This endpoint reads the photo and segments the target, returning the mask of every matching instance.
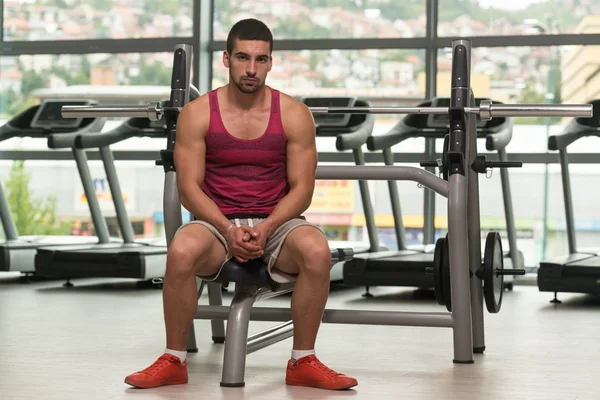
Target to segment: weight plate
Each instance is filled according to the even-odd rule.
[[[504,276],[501,272],[503,271],[503,254],[501,237],[498,232],[490,232],[487,236],[485,244],[484,260],[483,265],[483,273],[484,295],[487,309],[491,313],[499,313],[501,306],[504,287]]]
[[[443,251],[444,257],[443,256],[442,274],[443,280],[442,278],[443,289],[444,303],[448,311],[451,312],[452,310],[451,295],[451,283],[450,272],[449,249],[449,242],[447,236],[444,241]]]
[[[436,300],[440,306],[445,304],[444,295],[443,275],[444,255],[444,246],[445,238],[439,238],[436,242],[434,253],[434,259],[433,263],[434,273],[434,291]]]

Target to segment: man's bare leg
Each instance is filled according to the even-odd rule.
[[[167,266],[163,286],[163,306],[167,340],[165,353],[146,369],[132,374],[125,378],[125,383],[140,388],[151,388],[167,385],[184,384],[188,382],[186,351],[188,335],[198,303],[195,275],[208,276],[216,273],[225,259],[226,254],[225,248],[221,243],[205,226],[198,224],[190,224],[179,231],[169,247],[167,258]]]
[[[307,226],[302,226],[295,229],[287,236],[275,266],[282,271],[298,275],[291,301],[292,317],[294,324],[294,337],[292,354],[298,354],[288,364],[286,375],[286,383],[290,385],[319,387],[325,389],[347,389],[358,384],[355,379],[336,372],[326,367],[316,358],[315,351],[316,337],[319,329],[329,293],[331,261],[331,252],[326,239],[323,234],[313,227]]]
[[[209,276],[216,273],[225,259],[226,253],[224,246],[206,227],[199,224],[192,224],[182,229],[172,243],[168,253],[166,273],[163,282],[163,305],[166,333],[166,344],[168,349],[182,351],[186,350],[188,335],[198,304],[196,280],[196,275]]]

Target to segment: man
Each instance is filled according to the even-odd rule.
[[[317,159],[314,122],[311,111],[302,103],[264,84],[272,65],[272,33],[266,25],[256,19],[246,19],[235,24],[229,34],[222,62],[229,71],[229,83],[186,105],[178,117],[175,157],[177,180],[181,202],[197,219],[180,227],[168,250],[167,267],[163,285],[163,297],[166,332],[166,351],[149,367],[126,377],[125,382],[133,386],[147,388],[188,382],[186,355],[187,336],[197,308],[196,275],[211,281],[217,277],[224,262],[232,257],[241,262],[261,257],[267,263],[269,272],[274,280],[284,282],[297,278],[291,303],[294,332],[292,355],[287,364],[286,383],[290,385],[315,387],[327,389],[345,389],[358,385],[355,379],[333,371],[318,361],[314,350],[317,333],[328,296],[331,258],[328,242],[320,229],[304,220],[301,215],[310,205],[314,188]]]

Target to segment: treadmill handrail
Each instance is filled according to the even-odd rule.
[[[370,136],[367,140],[367,147],[369,151],[380,151],[391,147],[409,138],[417,136],[417,130],[401,130],[401,124],[396,124],[392,129],[381,135],[374,136]]]
[[[576,141],[582,138],[586,137],[595,136],[600,137],[600,129],[595,129],[590,127],[590,128],[585,130],[571,131],[567,131],[554,135],[550,136],[548,139],[548,149],[554,151],[563,150],[570,145]]]
[[[512,138],[514,123],[512,118],[506,117],[500,117],[505,119],[506,123],[499,126],[503,129],[493,129],[497,127],[491,129],[485,128],[488,132],[485,134],[486,144],[486,149],[489,151],[497,151],[506,148],[510,142]],[[480,130],[478,127],[478,131]]]
[[[391,147],[409,138],[426,137],[434,137],[439,136],[440,140],[447,134],[449,130],[436,127],[428,127],[420,128],[408,125],[403,121],[407,118],[411,118],[410,114],[401,120],[397,124],[384,134],[374,136],[370,136],[367,140],[367,147],[369,151],[380,151]],[[488,122],[493,126],[482,128],[477,128],[478,138],[486,137],[486,149],[490,151],[503,149],[508,145],[512,138],[513,128],[513,122],[512,118],[500,117]],[[431,104],[430,100],[423,103],[423,105]],[[498,125],[497,122],[502,120],[507,121]],[[504,104],[500,102],[493,102],[496,104]]]
[[[74,147],[79,149],[105,147],[133,137],[144,136],[139,134],[145,130],[141,129],[135,130],[133,126],[129,124],[129,120],[124,123],[109,131],[105,132],[99,132],[92,134],[80,134],[75,138]],[[163,138],[165,135],[161,135]]]
[[[564,149],[574,142],[584,137],[596,136],[600,138],[600,99],[596,100],[593,100],[587,103],[593,105],[593,115],[591,119],[599,121],[597,127],[579,123],[580,118],[573,118],[567,125],[562,132],[549,136],[548,141],[548,149],[555,151]],[[586,118],[587,123],[590,119]]]
[[[355,131],[337,135],[336,140],[336,148],[338,151],[353,150],[360,148],[364,145],[371,136],[374,126],[374,116],[370,114],[366,114],[365,119]]]

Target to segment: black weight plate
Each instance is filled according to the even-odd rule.
[[[484,295],[487,309],[491,313],[499,313],[501,306],[504,287],[504,275],[498,272],[503,272],[503,254],[501,237],[498,232],[491,232],[487,235],[485,247],[483,267]]]
[[[434,286],[435,298],[439,305],[445,305],[443,290],[444,290],[443,279],[444,252],[444,238],[439,238],[436,242],[434,253]]]
[[[451,295],[451,284],[450,271],[449,248],[449,241],[446,235],[444,242],[443,250],[444,258],[443,256],[442,274],[443,280],[442,278],[443,289],[444,303],[448,311],[451,312],[452,310]]]

